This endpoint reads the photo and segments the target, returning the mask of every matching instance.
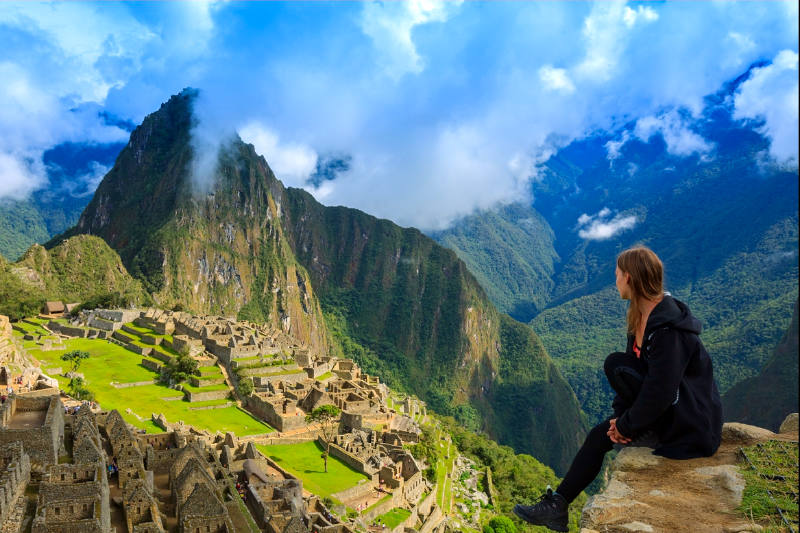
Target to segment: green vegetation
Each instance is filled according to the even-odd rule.
[[[185,382],[190,376],[198,372],[198,361],[189,356],[182,354],[178,354],[170,360],[170,362],[165,364],[162,370],[160,378],[163,383],[171,385]]]
[[[499,514],[513,520],[520,532],[541,531],[522,522],[510,511],[516,503],[532,504],[537,496],[543,493],[548,485],[556,487],[559,481],[553,471],[533,457],[525,454],[516,454],[511,447],[500,445],[486,437],[466,430],[454,419],[447,417],[440,420],[442,431],[450,434],[459,451],[474,460],[481,471],[488,467],[492,470],[493,483],[498,499],[495,509]],[[579,531],[578,524],[582,508],[586,500],[585,494],[581,494],[570,507],[570,516],[569,520],[571,531]]]
[[[748,518],[757,521],[775,531],[786,531],[783,517],[791,523],[797,524],[798,516],[797,489],[798,485],[798,442],[784,442],[772,440],[765,443],[743,449],[744,461],[740,467],[746,483],[739,511]]]
[[[37,314],[46,300],[57,300],[82,303],[82,307],[125,307],[131,304],[145,305],[152,300],[143,290],[140,283],[130,277],[122,264],[118,255],[100,238],[89,236],[80,236],[65,241],[51,250],[46,250],[38,245],[33,245],[16,263],[10,264],[0,257],[0,314],[5,314],[15,320]]]
[[[298,477],[303,483],[304,488],[321,497],[329,497],[333,494],[352,487],[359,483],[367,480],[366,476],[353,469],[333,456],[329,458],[329,472],[325,472],[320,467],[320,458],[324,450],[315,440],[300,444],[284,445],[257,445],[258,449],[268,457],[292,474]]]
[[[498,516],[492,518],[483,528],[483,533],[517,533],[518,529],[512,520],[504,516]]]
[[[239,380],[237,387],[237,391],[240,396],[244,398],[248,396],[253,392],[254,388],[253,382],[252,378],[246,377]]]
[[[66,353],[61,356],[61,360],[64,361],[69,362],[71,367],[71,372],[77,372],[83,360],[87,359],[91,356],[88,352],[80,350],[73,350]]]
[[[74,349],[88,352],[91,356],[82,363],[81,370],[85,377],[84,384],[104,409],[117,409],[128,423],[151,432],[161,431],[149,421],[151,414],[163,413],[169,422],[174,423],[181,420],[200,429],[225,432],[230,431],[240,436],[269,433],[271,428],[236,406],[206,410],[194,410],[208,403],[203,402],[191,403],[181,400],[182,392],[154,383],[157,375],[140,364],[141,356],[108,341],[87,339],[69,339],[65,342],[66,350],[41,351],[33,341],[24,341],[23,346],[29,354],[39,360],[44,368],[61,367],[61,355]],[[117,388],[111,384],[138,383],[148,381],[154,384]],[[221,390],[228,387],[222,385],[192,390],[199,392],[210,390]],[[224,400],[209,405],[225,404]]]
[[[787,414],[798,411],[798,301],[796,301],[791,323],[779,345],[775,349],[774,353],[758,376],[746,379],[733,386],[722,398],[724,414],[727,420],[736,421],[767,428],[776,432]]]
[[[306,415],[305,419],[308,424],[318,424],[323,437],[326,443],[326,446],[322,454],[322,458],[324,463],[324,471],[328,473],[328,459],[330,452],[330,445],[338,429],[337,421],[341,411],[337,406],[327,404],[316,408],[311,412]]]
[[[455,251],[466,264],[499,310],[523,322],[527,322],[546,306],[554,284],[553,276],[558,258],[554,248],[554,233],[547,222],[535,209],[519,204],[511,204],[492,211],[486,211],[466,217],[449,229],[431,234],[439,243]]]
[[[378,525],[382,525],[392,530],[403,522],[411,515],[411,511],[401,508],[395,508],[381,515],[376,518],[375,521]]]

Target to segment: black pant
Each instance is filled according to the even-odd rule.
[[[613,444],[607,433],[610,427],[609,419],[594,427],[587,436],[584,443],[576,455],[567,473],[556,491],[565,498],[568,503],[573,501],[595,478],[600,471],[605,454],[612,449]],[[643,378],[646,368],[641,360],[630,354],[617,352],[609,355],[605,360],[604,369],[608,380],[611,386],[617,394],[617,398],[614,404],[615,418],[632,405],[641,389]]]

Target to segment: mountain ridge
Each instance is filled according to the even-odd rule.
[[[499,314],[461,260],[414,228],[404,228],[350,208],[322,206],[305,191],[284,187],[254,148],[235,138],[220,152],[213,188],[201,194],[191,188],[190,173],[193,90],[187,90],[169,100],[132,132],[130,141],[100,185],[76,227],[48,243],[51,247],[71,236],[86,233],[104,238],[162,307],[179,303],[194,311],[227,314],[278,325],[314,349],[329,350],[339,343],[361,347],[355,359],[391,370],[406,389],[415,392],[437,409],[540,458],[558,471],[564,471],[581,441],[586,427],[574,395],[531,329]],[[330,337],[328,322],[339,317],[338,341]]]

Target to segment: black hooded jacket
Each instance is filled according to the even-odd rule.
[[[722,418],[721,400],[713,375],[712,362],[698,336],[703,328],[685,304],[666,294],[663,299],[652,311],[647,322],[640,351],[643,362],[647,369],[641,390],[635,401],[618,418],[616,424],[618,431],[626,437],[634,438],[648,430],[655,430],[661,444],[653,453],[675,459],[683,459],[714,455],[721,441]],[[629,335],[627,351],[632,353],[633,337]]]

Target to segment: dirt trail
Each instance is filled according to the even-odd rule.
[[[797,441],[798,435],[789,433],[777,435],[754,427],[763,433],[748,436],[727,432],[718,451],[713,457],[688,460],[672,460],[651,455],[648,448],[628,449],[621,451],[612,468],[612,476],[606,489],[588,502],[583,512],[581,533],[628,533],[635,531],[659,533],[693,532],[702,533],[732,533],[761,531],[761,527],[744,517],[736,511],[743,487],[743,481],[738,471],[740,447],[771,438]]]

